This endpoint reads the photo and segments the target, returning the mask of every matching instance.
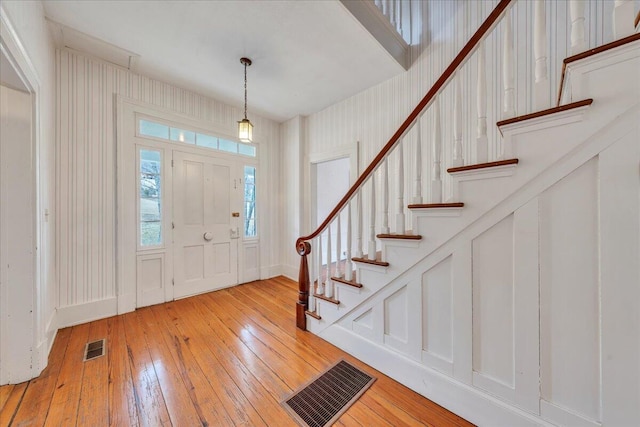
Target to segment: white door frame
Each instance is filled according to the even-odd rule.
[[[317,209],[316,205],[317,193],[316,189],[317,169],[317,164],[325,162],[345,158],[349,158],[350,162],[350,179],[349,185],[352,185],[357,180],[359,173],[359,142],[353,142],[355,143],[343,145],[334,149],[310,154],[307,161],[309,174],[308,180],[310,187],[309,213],[307,230],[315,229],[317,222],[316,213]]]
[[[43,228],[39,217],[40,207],[39,159],[41,132],[39,111],[40,105],[40,81],[34,66],[18,36],[4,9],[0,7],[0,49],[25,86],[31,97],[31,136],[30,140],[31,156],[30,164],[25,166],[31,168],[31,182],[28,190],[31,194],[32,218],[31,238],[32,258],[31,262],[33,282],[25,286],[20,286],[19,290],[13,289],[10,293],[4,283],[0,289],[0,354],[5,355],[19,345],[8,332],[13,331],[20,331],[21,341],[30,343],[30,357],[24,358],[21,366],[8,366],[7,357],[0,357],[0,384],[21,382],[37,376],[46,367],[49,350],[52,343],[55,331],[47,338],[47,326],[43,317],[43,311],[45,294],[44,289],[45,284],[41,274],[42,257],[37,249],[41,248]],[[21,292],[20,300],[31,302],[30,312],[31,328],[26,329],[24,323],[25,316],[11,316],[11,307],[16,307],[17,302],[8,299],[17,292]]]
[[[137,213],[137,206],[130,203],[135,192],[136,172],[136,146],[132,137],[139,116],[143,116],[191,129],[197,129],[235,141],[237,136],[228,135],[224,129],[217,128],[209,122],[200,121],[164,108],[155,106],[123,96],[116,96],[116,136],[117,140],[116,157],[116,185],[117,235],[116,250],[117,312],[121,314],[135,310],[137,294],[136,280],[137,262],[137,222],[132,220]],[[173,150],[192,152],[206,156],[212,156],[211,150],[178,142],[165,141],[161,143],[165,148],[165,153],[169,153]],[[238,281],[242,283],[242,267],[244,263],[244,250],[246,242],[261,244],[260,240],[246,239],[241,236],[238,243],[239,248],[238,259]],[[259,149],[256,158],[242,157],[244,165],[259,168]],[[214,156],[237,162],[241,160],[239,156],[217,151]],[[262,192],[258,182],[257,192]],[[170,282],[173,276],[165,278]],[[164,218],[170,223],[172,218]],[[165,190],[169,187],[164,184]],[[146,146],[151,144],[140,144]]]

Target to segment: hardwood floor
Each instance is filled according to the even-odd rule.
[[[417,394],[310,333],[296,329],[294,304],[297,298],[297,284],[285,278],[275,278],[146,308],[131,313],[59,330],[47,367],[39,377],[27,383],[0,387],[0,425],[25,426],[99,426],[103,425],[180,426],[208,425],[285,426],[296,425],[278,402],[343,357],[377,378],[371,388],[339,419],[337,426],[399,426],[404,425],[465,426],[469,423]],[[106,337],[106,356],[82,363],[85,342]]]

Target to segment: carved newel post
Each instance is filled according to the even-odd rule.
[[[311,253],[311,246],[309,242],[297,242],[297,251],[301,258],[299,273],[299,297],[296,308],[296,326],[302,330],[306,330],[306,317],[305,313],[307,309],[310,285],[309,273],[308,268],[307,255]]]

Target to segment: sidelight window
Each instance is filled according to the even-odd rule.
[[[146,149],[139,149],[139,202],[138,206],[139,214],[139,243],[141,247],[153,247],[162,245],[162,173],[161,152],[158,150]]]
[[[256,171],[256,167],[246,166],[244,168],[244,237],[254,237],[257,235],[256,224],[256,189],[255,185]]]

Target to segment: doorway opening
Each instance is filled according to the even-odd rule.
[[[19,69],[2,42],[1,46],[0,116],[0,384],[14,384],[31,379],[39,371],[40,361],[35,357],[36,333],[36,315],[40,307],[35,305],[37,270],[36,235],[36,186],[34,126],[34,93],[28,86]]]

